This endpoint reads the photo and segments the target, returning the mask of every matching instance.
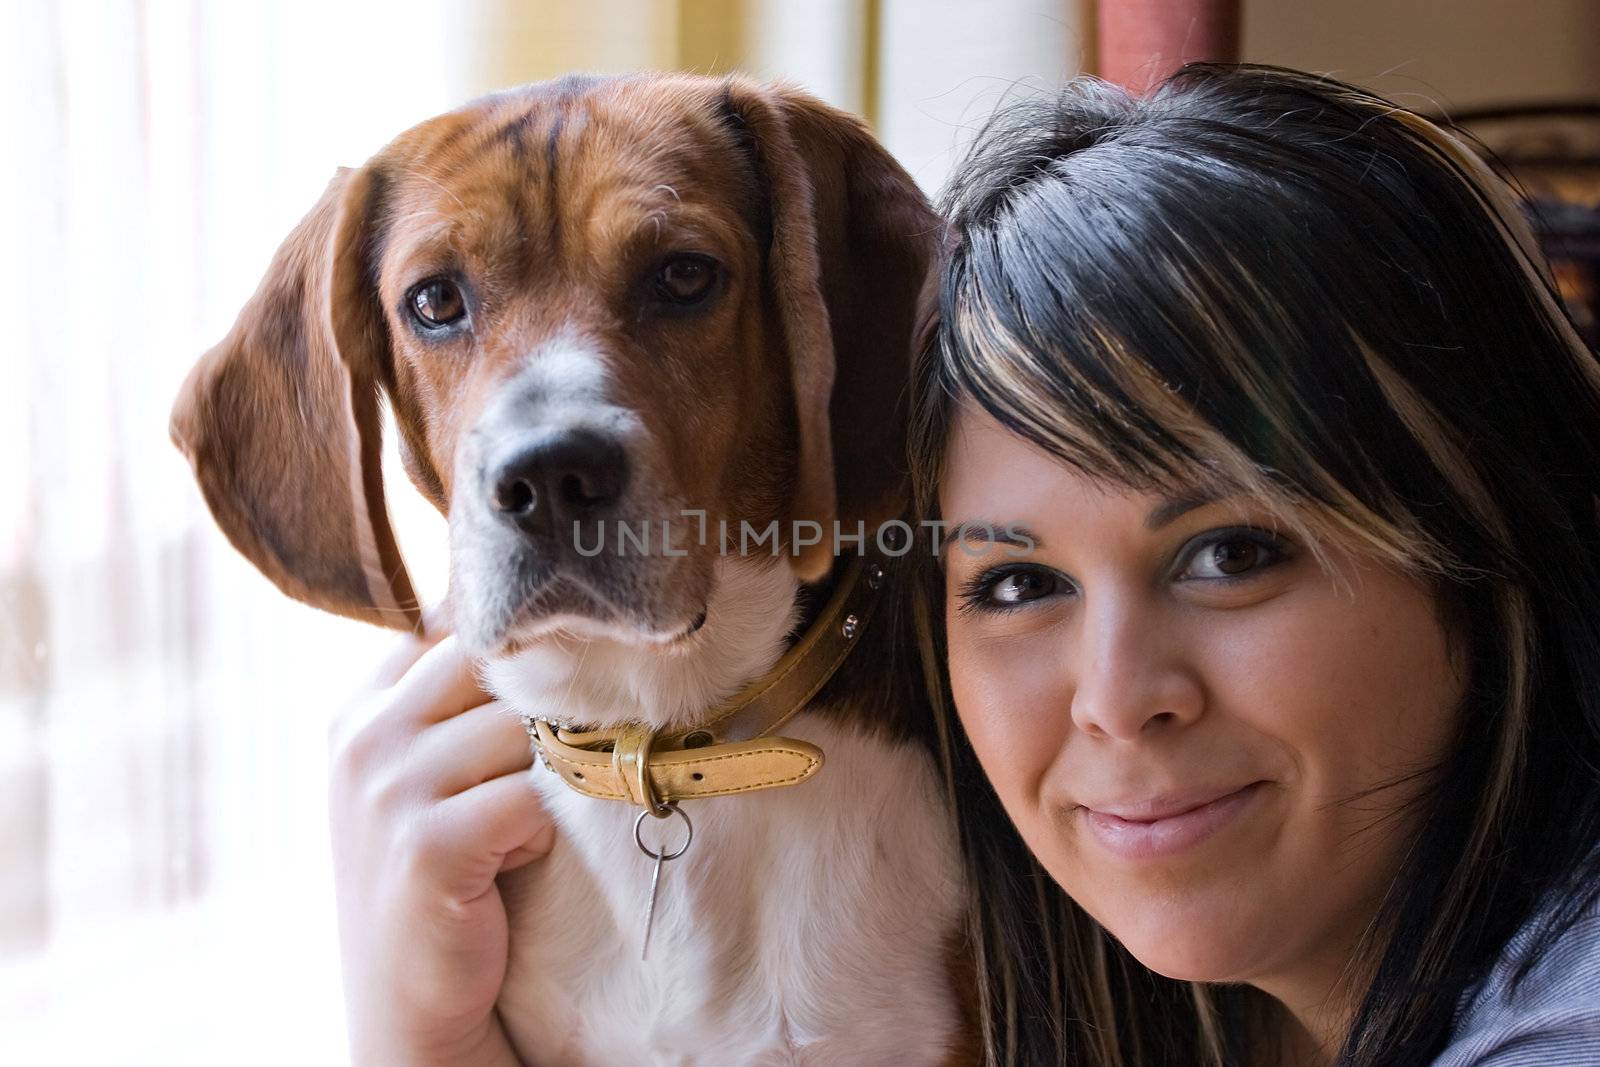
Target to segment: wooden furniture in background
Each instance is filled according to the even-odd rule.
[[[1600,347],[1600,101],[1573,101],[1499,106],[1450,115],[1454,124],[1475,138],[1491,162],[1523,193],[1528,216],[1550,261],[1558,285],[1579,330],[1591,347]]]

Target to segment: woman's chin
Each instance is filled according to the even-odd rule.
[[[1153,972],[1174,980],[1208,983],[1224,983],[1242,981],[1246,970],[1236,951],[1219,952],[1216,945],[1175,945],[1151,946],[1151,951],[1140,952],[1132,945],[1127,946],[1139,963]]]
[[[1260,970],[1283,945],[1283,923],[1249,922],[1247,907],[1237,897],[1208,905],[1198,901],[1148,900],[1140,907],[1139,897],[1129,894],[1114,913],[1098,920],[1142,965],[1159,974],[1176,980],[1215,983],[1243,981]]]

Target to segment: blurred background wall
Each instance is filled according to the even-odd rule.
[[[1243,53],[1246,59],[1326,72],[1373,88],[1408,105],[1458,109],[1531,100],[1600,97],[1600,4],[1590,0],[1537,0],[1527,3],[1487,0],[1245,0],[1243,12]]]
[[[1050,87],[1095,65],[1095,12],[1072,0],[462,0],[448,4],[415,0],[6,0],[0,50],[0,238],[5,327],[0,333],[0,1064],[337,1064],[345,1057],[325,825],[325,725],[390,639],[286,601],[233,553],[211,524],[164,426],[182,374],[227,328],[280,240],[313,201],[336,165],[358,163],[404,127],[488,89],[574,70],[737,69],[794,80],[865,117],[929,192],[936,192],[969,132],[1005,96]],[[1244,0],[1244,58],[1325,70],[1428,107],[1600,94],[1600,5],[1588,0]],[[442,524],[411,491],[391,494],[398,527],[424,594],[442,591]]]

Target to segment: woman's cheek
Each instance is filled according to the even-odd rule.
[[[1268,741],[1295,769],[1289,781],[1312,795],[1305,802],[1316,809],[1363,791],[1438,757],[1460,694],[1430,602],[1402,578],[1374,568],[1345,563],[1347,582],[1361,592],[1358,598],[1332,583],[1314,585],[1274,602],[1269,608],[1212,628],[1201,647],[1217,715],[1231,719],[1252,736]]]
[[[1039,804],[1040,784],[1065,742],[1065,732],[1071,729],[1070,702],[1055,671],[1060,660],[1041,635],[982,635],[960,625],[951,628],[949,669],[957,712],[974,750],[1003,802],[1019,820]]]

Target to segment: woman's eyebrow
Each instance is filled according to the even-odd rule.
[[[1027,547],[1042,547],[1045,541],[1036,531],[1020,523],[1005,523],[984,519],[968,519],[948,526],[941,535],[937,548],[939,554],[957,538],[969,544],[1012,544]],[[1155,531],[1195,509],[1217,501],[1229,495],[1225,490],[1214,488],[1196,488],[1166,498],[1147,515],[1145,522],[1147,529]]]
[[[969,519],[950,526],[941,536],[937,548],[937,554],[942,554],[945,548],[957,539],[969,544],[1003,544],[1018,545],[1028,548],[1043,546],[1043,539],[1028,526],[1016,522],[1006,523],[982,519]]]
[[[1148,514],[1145,523],[1147,530],[1154,531],[1172,522],[1188,512],[1222,498],[1226,493],[1215,488],[1197,488],[1168,497]]]

